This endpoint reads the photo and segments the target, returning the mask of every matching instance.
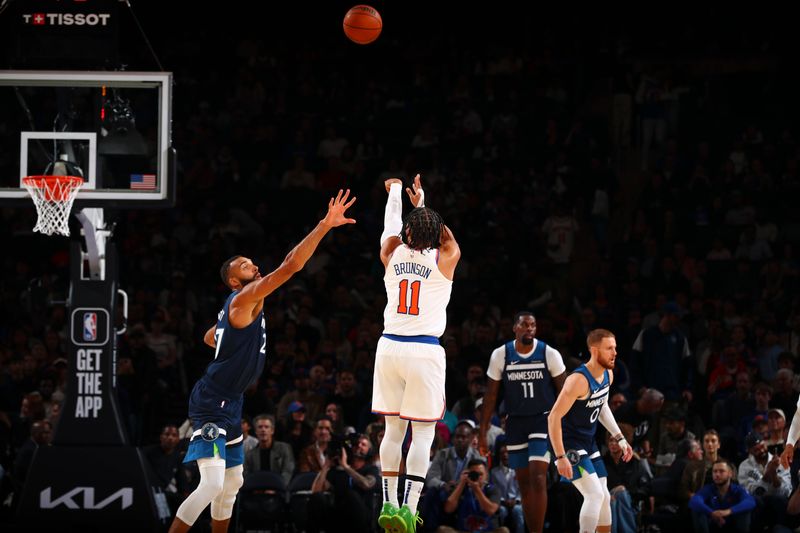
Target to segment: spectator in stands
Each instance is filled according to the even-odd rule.
[[[689,506],[692,512],[693,527],[695,532],[719,531],[734,531],[738,533],[750,532],[751,512],[756,506],[754,498],[741,486],[731,482],[733,475],[733,467],[725,460],[715,460],[712,466],[712,472],[713,482],[705,485],[690,499]]]
[[[492,533],[509,533],[508,528],[499,526],[499,514],[501,495],[497,487],[488,483],[488,478],[485,461],[481,458],[476,458],[470,460],[460,474],[453,490],[444,502],[444,513],[455,515],[455,528],[447,526],[441,526],[437,529],[437,533],[469,533],[473,532]]]
[[[688,503],[689,496],[688,492],[684,493],[681,489],[681,482],[684,472],[690,463],[703,463],[703,450],[701,444],[695,439],[686,439],[679,444],[676,454],[676,458],[669,467],[664,475],[656,479],[663,480],[666,485],[664,493],[668,494],[675,500],[680,502],[684,505]]]
[[[298,402],[303,405],[309,419],[314,420],[322,414],[322,410],[325,404],[324,398],[315,393],[310,390],[309,370],[301,367],[294,370],[294,390],[285,393],[278,403],[277,412],[279,416],[283,416],[285,412],[290,419],[289,406],[294,402]]]
[[[714,462],[725,459],[720,458],[718,454],[720,446],[719,433],[713,429],[708,429],[703,436],[703,458],[702,462],[691,462],[686,466],[681,479],[681,493],[688,498],[692,498],[697,491],[705,485],[712,482],[711,469]]]
[[[780,456],[769,452],[762,436],[757,433],[749,433],[745,440],[749,456],[739,465],[738,478],[739,484],[747,490],[754,498],[756,502],[756,508],[753,518],[753,531],[763,531],[765,526],[771,528],[779,524],[783,524],[785,512],[791,491],[791,483],[789,470],[780,465]]]
[[[354,426],[345,426],[343,420],[342,409],[340,405],[336,403],[331,402],[326,405],[324,414],[331,419],[333,426],[333,433],[336,435],[343,436],[355,432]]]
[[[365,406],[368,402],[358,390],[356,381],[353,372],[349,370],[338,370],[336,377],[336,388],[334,394],[328,399],[328,403],[335,403],[341,406],[342,422],[344,426],[349,426],[364,429],[365,424],[362,424],[362,412],[365,412]]]
[[[753,428],[754,421],[759,418],[767,420],[768,411],[770,407],[770,402],[772,394],[772,388],[767,384],[760,382],[755,385],[754,390],[754,402],[753,409],[739,422],[737,443],[742,444],[742,450],[744,450],[743,446],[744,438]]]
[[[299,457],[301,451],[312,441],[314,429],[306,420],[306,412],[305,407],[300,401],[294,401],[288,407],[288,422],[280,423],[278,434],[279,440],[286,442],[291,446],[294,457]]]
[[[30,425],[30,435],[20,448],[18,452],[12,473],[14,485],[15,501],[21,496],[23,487],[29,471],[36,449],[42,446],[50,446],[52,435],[52,428],[49,422],[45,420],[37,420]]]
[[[468,391],[468,395],[459,399],[455,404],[451,410],[458,419],[472,419],[475,411],[475,403],[486,393],[486,378],[482,375],[469,380]]]
[[[457,423],[452,439],[452,446],[438,451],[432,459],[426,478],[426,495],[422,515],[428,527],[437,527],[440,523],[443,504],[459,482],[461,474],[472,459],[480,459],[479,451],[471,445],[478,435],[473,421],[463,420]]]
[[[255,417],[254,421],[258,443],[257,447],[245,453],[244,472],[245,476],[249,473],[265,470],[278,473],[283,479],[287,487],[295,470],[295,460],[291,447],[286,443],[274,440],[275,423],[274,416],[267,414],[262,414]]]
[[[149,464],[155,477],[155,482],[163,491],[172,512],[176,512],[186,495],[190,491],[185,482],[187,478],[183,473],[183,454],[179,448],[180,439],[177,426],[169,424],[163,427],[159,439],[159,444],[150,445],[143,448],[142,453]]]
[[[680,400],[692,402],[692,386],[693,366],[688,341],[682,332],[678,329],[680,308],[675,302],[668,302],[661,308],[661,317],[657,325],[642,330],[634,343],[630,363],[631,376],[634,390],[642,386],[656,388],[664,394],[666,400],[676,402]]]
[[[768,412],[767,418],[769,435],[765,440],[765,444],[770,453],[776,455],[780,455],[783,451],[786,439],[786,418],[783,409],[772,408]]]
[[[714,404],[712,410],[711,423],[713,427],[718,427],[722,444],[724,448],[738,449],[739,439],[738,429],[742,421],[754,411],[755,403],[752,392],[752,379],[750,373],[745,370],[736,374],[735,391],[726,398]]]
[[[498,489],[500,496],[500,524],[508,526],[511,533],[525,533],[525,519],[522,508],[520,492],[515,470],[508,466],[508,451],[503,436],[498,442],[496,455],[499,464],[490,470],[490,482]]]
[[[617,392],[618,393],[611,394],[608,401],[609,407],[614,414],[623,404],[627,403],[627,399],[623,393]]]
[[[686,412],[682,409],[678,407],[673,407],[664,411],[663,418],[666,431],[660,437],[658,446],[656,450],[656,465],[663,467],[669,467],[675,459],[679,445],[683,440],[695,440],[695,435],[686,429]]]
[[[325,531],[347,533],[367,533],[372,531],[372,519],[375,509],[373,496],[377,487],[377,481],[380,477],[380,471],[369,460],[371,453],[371,444],[368,437],[362,434],[352,434],[346,437],[336,436],[326,448],[324,461],[312,485],[313,496],[309,505],[309,513],[313,518],[313,523],[320,525]],[[331,494],[332,499],[323,496],[324,491]],[[315,531],[317,527],[311,526],[310,531]]]
[[[258,439],[251,434],[252,425],[250,419],[247,415],[243,415],[241,422],[242,430],[242,434],[244,438],[243,443],[244,451],[245,455],[251,450],[258,446]]]
[[[618,532],[636,531],[636,504],[649,499],[649,484],[652,476],[639,457],[634,455],[633,459],[627,462],[622,461],[623,451],[616,440],[607,434],[606,443],[608,450],[602,458],[607,470],[607,484],[611,497],[612,524],[616,524]],[[648,508],[653,509],[648,504]]]
[[[643,458],[650,459],[653,455],[654,442],[652,442],[652,435],[655,431],[654,415],[661,411],[664,401],[663,393],[655,389],[646,389],[635,402],[629,402],[620,406],[615,413],[615,417],[622,430],[626,425],[633,430],[633,437],[631,444],[636,452]]]
[[[325,463],[326,459],[326,449],[331,441],[332,433],[332,421],[327,417],[323,416],[317,420],[314,432],[314,442],[302,450],[297,459],[298,472],[319,472]]]
[[[770,402],[770,407],[780,409],[784,412],[791,412],[795,409],[798,399],[798,394],[794,389],[794,372],[790,369],[781,369],[777,371],[774,383],[773,392]]]
[[[720,358],[715,367],[711,370],[708,381],[707,392],[709,400],[712,403],[726,399],[735,389],[735,376],[740,373],[746,371],[745,363],[741,358],[737,349],[733,346],[728,346],[722,350]]]

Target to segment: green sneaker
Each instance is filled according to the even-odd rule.
[[[386,533],[393,533],[392,529],[393,517],[398,513],[399,509],[395,505],[390,502],[384,502],[383,507],[379,515],[378,519],[378,523],[380,527],[384,529]]]
[[[411,511],[407,505],[403,505],[398,511],[396,515],[393,518],[391,527],[393,533],[416,533],[417,524],[422,524],[422,520],[419,516],[419,512],[418,511],[412,515]]]

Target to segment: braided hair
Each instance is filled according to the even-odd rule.
[[[444,224],[442,217],[435,211],[426,207],[419,207],[412,210],[407,216],[403,226],[402,237],[403,242],[411,248],[417,250],[423,250],[431,248],[439,248],[441,244],[441,240]]]

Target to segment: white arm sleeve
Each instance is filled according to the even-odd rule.
[[[621,431],[609,407],[607,402],[603,404],[603,405],[600,411],[598,419],[599,421],[608,431],[614,437],[621,434]]]
[[[402,207],[401,184],[396,183],[392,183],[386,205],[384,219],[384,230],[380,238],[381,246],[384,241],[390,237],[398,237],[402,230]]]
[[[800,416],[798,416],[798,412],[800,409],[800,397],[797,404],[798,409],[796,410],[791,423],[787,438],[786,444],[792,444],[794,447],[799,439],[800,441]]]

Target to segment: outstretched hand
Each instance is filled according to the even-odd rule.
[[[421,207],[424,202],[424,193],[421,184],[420,174],[417,174],[414,179],[413,186],[412,184],[413,189],[408,187],[407,186],[406,191],[414,207]]]
[[[330,199],[327,213],[322,223],[331,227],[337,227],[346,224],[355,224],[355,219],[345,217],[345,211],[353,205],[356,200],[355,196],[348,201],[350,190],[348,189],[344,192],[340,189],[336,197]]]

